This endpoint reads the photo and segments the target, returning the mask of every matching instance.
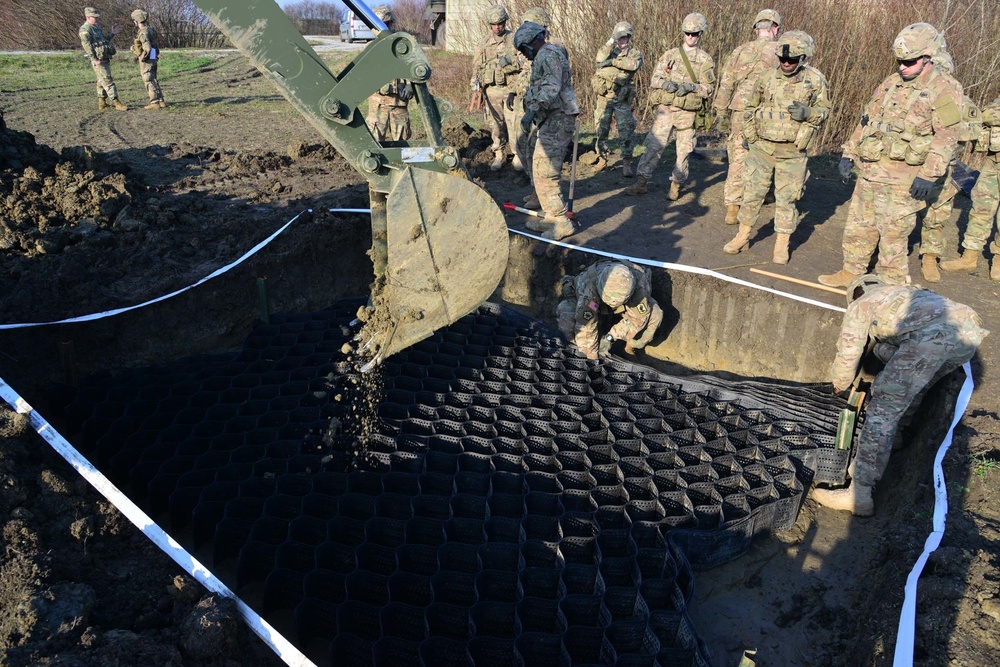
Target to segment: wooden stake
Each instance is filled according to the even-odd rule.
[[[817,283],[803,280],[755,268],[750,268],[751,272],[797,284],[822,290],[841,295],[846,295],[846,290],[827,286]]]

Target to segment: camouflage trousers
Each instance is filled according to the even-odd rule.
[[[807,157],[803,152],[791,157],[778,157],[770,152],[777,146],[778,150],[787,149],[791,145],[777,144],[764,140],[759,140],[750,146],[744,165],[743,180],[744,193],[738,216],[739,225],[755,226],[760,210],[773,178],[775,191],[775,205],[774,226],[775,232],[789,234],[794,232],[798,223],[798,213],[796,205],[803,193],[805,182],[808,178]]]
[[[658,163],[666,146],[674,134],[676,134],[676,161],[669,180],[682,184],[687,180],[689,171],[688,162],[695,145],[695,135],[694,124],[695,112],[682,110],[668,105],[658,105],[653,124],[644,141],[645,151],[638,163],[636,171],[639,176],[649,179]]]
[[[631,105],[631,92],[619,99],[600,96],[595,100],[595,116],[597,151],[600,155],[607,155],[606,143],[610,133],[612,117],[616,124],[623,158],[629,158],[633,156],[634,145],[633,141],[636,124]]]
[[[411,136],[410,120],[407,107],[378,104],[372,101],[369,107],[367,123],[374,138],[379,142],[408,140]]]
[[[744,185],[743,181],[744,167],[749,151],[742,144],[745,137],[743,129],[747,121],[743,117],[742,110],[731,112],[731,125],[730,134],[727,140],[728,170],[724,188],[724,205],[741,205],[744,200]]]
[[[112,78],[110,66],[110,61],[102,60],[93,66],[96,78],[96,86],[98,98],[118,99],[116,86]]]
[[[923,392],[941,378],[972,358],[985,332],[969,320],[966,331],[956,331],[955,327],[947,324],[932,326],[912,334],[902,343],[873,382],[871,389],[871,399],[859,437],[856,457],[852,465],[854,483],[872,487],[882,476],[887,466],[897,428],[902,417]]]
[[[998,161],[1000,154],[991,152],[984,163],[971,194],[972,204],[967,228],[962,244],[964,248],[976,251],[982,251],[994,226],[1000,204],[1000,167]],[[1000,255],[1000,233],[994,237],[991,249],[995,257]]]
[[[544,213],[548,216],[556,216],[566,214],[566,204],[561,191],[560,178],[567,151],[575,131],[576,117],[555,110],[538,126],[535,132],[536,137],[532,163],[532,176],[536,195]]]
[[[493,151],[504,151],[508,145],[508,139],[515,147],[517,138],[516,133],[519,129],[519,123],[515,123],[515,111],[506,108],[505,101],[511,90],[505,86],[490,85],[485,88],[485,93],[483,97],[484,105],[484,111],[492,136],[491,147]],[[518,101],[515,97],[515,108]]]
[[[925,202],[915,199],[909,193],[910,181],[897,184],[877,183],[861,177],[857,183],[851,201],[843,237],[844,269],[854,274],[866,274],[873,252],[878,248],[879,256],[875,272],[888,284],[907,284],[909,277],[907,254],[908,250],[908,237],[916,225],[916,213],[926,206]]]
[[[598,318],[596,317],[586,322],[579,322],[577,316],[577,300],[573,291],[573,297],[562,299],[557,306],[557,324],[559,329],[569,342],[577,346],[583,354],[591,356],[597,354],[599,343],[599,333]]]
[[[949,165],[941,186],[935,188],[933,195],[925,212],[921,224],[921,231],[920,254],[941,256],[945,249],[945,227],[950,221],[958,188],[953,179],[953,167]]]
[[[148,62],[139,61],[140,74],[151,102],[163,100],[162,92],[157,79],[157,61],[153,60]]]

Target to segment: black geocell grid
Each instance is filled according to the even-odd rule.
[[[710,566],[742,555],[755,535],[792,526],[811,480],[842,481],[847,458],[833,447],[837,402],[816,392],[747,385],[759,400],[747,400],[718,380],[679,379],[620,361],[587,361],[534,321],[491,304],[383,363],[384,390],[374,433],[358,438],[352,404],[360,378],[339,352],[359,302],[349,301],[321,313],[283,317],[255,330],[237,357],[216,355],[86,381],[67,411],[84,453],[190,550],[209,556],[217,573],[312,659],[326,664],[527,665],[606,664],[709,665],[708,651],[686,613],[693,586],[692,566]]]

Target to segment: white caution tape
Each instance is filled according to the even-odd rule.
[[[311,661],[244,602],[210,571],[171,537],[83,456],[11,387],[0,377],[0,395],[16,412],[27,415],[33,428],[83,477],[100,493],[117,508],[159,548],[185,571],[210,591],[234,600],[240,615],[249,626],[287,665],[294,667],[316,667]]]
[[[966,362],[963,366],[966,375],[966,379],[956,401],[954,417],[936,455],[933,468],[933,476],[935,495],[932,530],[926,539],[923,551],[908,576],[905,588],[905,595],[898,627],[893,663],[893,667],[912,667],[914,660],[915,625],[918,580],[929,557],[939,546],[944,535],[948,508],[947,491],[942,464],[943,459],[952,443],[954,429],[964,415],[974,388],[974,382],[970,363]]]

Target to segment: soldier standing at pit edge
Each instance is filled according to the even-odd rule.
[[[558,240],[574,234],[573,222],[566,215],[567,207],[561,191],[560,179],[568,148],[574,135],[576,118],[581,111],[572,84],[572,72],[564,49],[546,43],[546,29],[538,23],[524,22],[515,32],[514,45],[532,64],[531,82],[524,99],[525,113],[520,122],[523,132],[530,132],[533,124],[537,125],[532,168],[533,182],[537,198],[545,214],[545,221],[529,220],[526,226],[533,231],[544,231],[543,238]]]
[[[138,30],[132,49],[138,60],[141,77],[151,102],[143,108],[149,110],[167,107],[157,77],[157,70],[159,55],[159,46],[158,37],[155,30],[148,25],[148,13],[138,8],[130,14]]]
[[[775,264],[787,264],[789,257],[789,241],[798,224],[797,202],[801,197],[808,177],[807,154],[810,144],[831,111],[827,81],[821,72],[806,63],[815,53],[815,43],[811,36],[801,31],[790,31],[783,34],[774,48],[778,59],[778,66],[759,77],[746,103],[743,122],[744,141],[749,148],[743,177],[744,199],[738,213],[739,232],[723,249],[727,254],[738,254],[749,247],[749,238],[773,177],[776,204],[774,217],[775,241],[772,260]]]
[[[892,47],[898,63],[897,72],[886,78],[875,90],[861,118],[844,147],[838,171],[846,180],[857,161],[860,175],[852,197],[843,239],[843,268],[837,273],[818,276],[819,283],[842,288],[864,273],[877,246],[879,251],[877,273],[889,284],[906,284],[909,280],[907,255],[908,238],[916,223],[916,214],[925,207],[934,190],[935,182],[945,175],[960,137],[962,114],[959,103],[965,97],[961,85],[949,75],[934,67],[931,60],[940,47],[938,31],[928,23],[915,23],[904,28],[895,38]]]
[[[842,325],[832,372],[834,390],[839,393],[850,388],[869,337],[874,341],[873,352],[886,366],[875,377],[870,390],[871,399],[858,440],[856,455],[849,469],[851,482],[848,488],[834,490],[812,489],[812,498],[822,506],[863,516],[874,515],[873,488],[886,469],[900,420],[911,406],[917,407],[923,392],[941,378],[971,359],[989,331],[983,329],[980,317],[970,306],[953,302],[931,291],[912,286],[885,285],[877,276],[863,275],[854,279],[847,287],[848,306]]]
[[[592,88],[597,96],[595,106],[596,146],[598,161],[595,167],[597,171],[603,170],[608,160],[607,141],[613,116],[621,146],[623,176],[630,177],[634,174],[631,164],[633,153],[633,139],[636,123],[632,110],[635,89],[633,83],[633,78],[643,63],[642,53],[631,44],[635,29],[629,22],[621,21],[614,26],[611,37],[598,51],[595,58],[597,70],[591,80]]]
[[[996,98],[982,113],[982,130],[973,150],[987,154],[971,195],[972,207],[962,245],[964,249],[959,258],[940,263],[943,271],[974,271],[978,266],[978,261],[993,228],[1000,205],[1000,125],[1000,98]],[[989,275],[991,280],[1000,282],[1000,231],[991,245],[993,257]]]
[[[557,319],[560,332],[590,360],[609,354],[612,341],[625,340],[625,351],[630,355],[643,348],[651,341],[663,318],[663,312],[651,295],[650,270],[631,262],[601,261],[592,265],[577,276],[565,276],[561,282],[563,300],[557,305]],[[622,319],[616,323],[604,337],[600,338],[599,325],[600,315],[621,314]]]
[[[730,55],[722,69],[713,105],[717,115],[720,131],[724,133],[728,130],[727,148],[728,158],[728,171],[724,189],[724,202],[727,208],[725,223],[729,225],[737,224],[739,208],[743,201],[743,173],[748,151],[743,148],[743,111],[758,76],[777,67],[778,63],[773,45],[781,26],[781,15],[774,9],[763,9],[756,15],[753,26],[757,39],[738,46]]]
[[[681,26],[684,36],[683,46],[665,51],[655,66],[650,85],[650,101],[657,105],[653,124],[644,141],[645,151],[638,162],[636,183],[624,192],[629,195],[639,195],[647,192],[649,180],[672,136],[676,135],[676,162],[670,178],[671,182],[668,199],[672,201],[678,199],[681,185],[688,179],[688,159],[695,146],[695,116],[705,100],[711,97],[715,82],[714,61],[707,53],[697,47],[703,34],[708,28],[707,19],[700,13],[690,13],[684,19]]]
[[[522,66],[522,61],[513,45],[513,33],[505,27],[509,17],[505,8],[496,4],[486,13],[491,32],[480,46],[475,55],[476,70],[472,83],[473,90],[478,86],[482,88],[487,119],[490,126],[494,158],[490,166],[490,171],[499,171],[505,162],[508,143],[516,147],[515,113],[513,102],[516,96],[511,87]],[[519,160],[515,147],[513,160]]]
[[[117,89],[112,77],[110,67],[110,59],[117,51],[110,41],[116,33],[106,35],[97,24],[100,14],[94,7],[86,7],[84,11],[86,22],[79,28],[79,35],[85,55],[89,58],[95,72],[98,101],[98,109],[102,110],[110,106],[106,100],[110,99],[115,109],[119,111],[127,111],[128,107],[119,101]]]
[[[407,105],[414,95],[414,89],[411,83],[402,79],[396,79],[381,88],[369,98],[369,106],[366,122],[375,140],[382,144],[387,140],[396,142],[408,140],[411,136],[411,128]],[[387,6],[382,5],[372,9],[376,16],[385,23],[391,33],[394,29],[394,16]]]

